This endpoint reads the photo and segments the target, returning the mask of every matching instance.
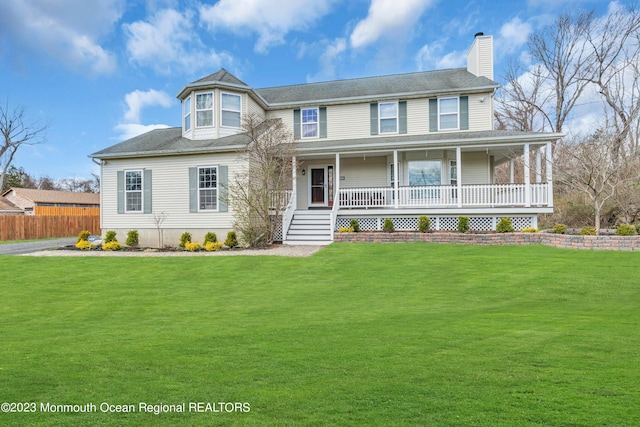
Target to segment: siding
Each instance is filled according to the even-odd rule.
[[[465,185],[474,184],[489,184],[489,165],[486,153],[484,152],[462,152],[462,162],[461,166],[462,172],[462,179],[461,183]]]
[[[485,95],[469,95],[469,131],[476,131],[493,130],[493,124],[494,120],[492,112],[492,97],[489,93]],[[484,97],[484,101],[480,100]]]
[[[246,106],[247,106],[245,111],[250,115],[259,117],[264,118],[265,116],[265,112],[259,104],[250,97],[246,95],[245,94],[246,102]]]
[[[366,160],[362,157],[341,159],[341,164],[340,175],[345,177],[345,180],[340,181],[340,188],[365,187],[370,187],[387,186],[387,165],[386,156],[382,157],[367,157]]]

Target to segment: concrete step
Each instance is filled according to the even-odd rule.
[[[325,228],[326,229],[290,229],[288,233],[287,234],[288,236],[293,235],[324,235],[328,237],[330,236],[329,230]]]

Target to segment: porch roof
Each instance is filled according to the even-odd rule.
[[[459,146],[468,146],[505,145],[531,143],[547,143],[561,138],[564,134],[500,130],[491,130],[491,131],[436,133],[432,133],[417,135],[396,135],[344,140],[313,140],[297,142],[297,147],[300,154],[323,154],[349,152],[362,152],[385,151],[399,149],[420,149],[447,148]]]

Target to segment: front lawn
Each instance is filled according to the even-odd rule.
[[[0,274],[0,402],[35,403],[37,413],[0,413],[0,425],[203,425],[308,426],[327,425],[416,425],[567,426],[640,425],[640,255],[632,252],[571,251],[539,246],[478,247],[462,245],[412,244],[334,244],[309,258],[257,257],[75,258],[2,256]],[[95,413],[42,413],[45,405],[96,405]],[[141,403],[151,405],[185,405],[186,413],[140,412]],[[132,407],[135,413],[112,412]],[[188,411],[193,407],[217,412]],[[226,406],[218,402],[246,404]]]

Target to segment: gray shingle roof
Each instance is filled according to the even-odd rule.
[[[92,154],[91,157],[100,159],[165,155],[186,154],[232,151],[240,149],[248,143],[248,137],[243,134],[233,135],[216,139],[192,140],[182,137],[182,128],[176,127],[174,128],[156,129],[135,137]]]
[[[254,90],[272,106],[318,102],[322,101],[327,102],[334,100],[357,99],[381,97],[431,95],[445,93],[468,92],[476,90],[490,90],[500,87],[497,83],[484,77],[479,77],[469,72],[465,68],[453,69],[380,76],[304,84],[258,89]]]

